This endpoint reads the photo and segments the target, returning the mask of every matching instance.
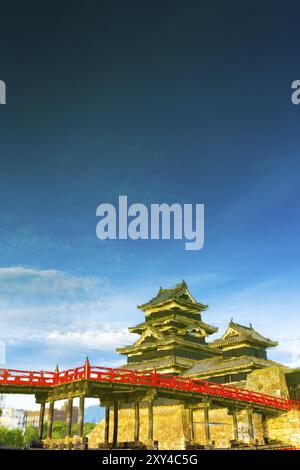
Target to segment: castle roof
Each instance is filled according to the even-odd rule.
[[[203,351],[209,356],[217,353],[211,349],[208,344],[193,340],[189,337],[172,334],[166,335],[158,330],[150,327],[139,337],[135,344],[117,348],[117,352],[125,355],[134,353],[139,354],[143,352],[151,350],[156,352],[160,350],[166,351],[175,349],[180,346],[186,349],[196,351]]]
[[[189,291],[186,283],[183,281],[172,288],[166,289],[161,287],[158,292],[156,296],[146,303],[138,306],[139,309],[144,310],[150,309],[154,307],[158,307],[170,302],[176,302],[183,303],[192,307],[196,307],[200,310],[205,310],[209,307],[207,305],[199,303],[195,300]]]
[[[156,358],[147,360],[143,360],[139,362],[134,362],[125,364],[121,366],[122,369],[147,371],[151,371],[155,368],[159,372],[161,368],[165,371],[167,369],[172,369],[177,368],[181,371],[183,370],[187,370],[191,368],[191,364],[195,363],[195,360],[185,358],[171,355],[160,358]]]
[[[278,345],[277,342],[263,336],[253,328],[251,323],[249,327],[236,323],[231,320],[228,327],[226,331],[222,337],[210,343],[210,346],[216,348],[220,348],[231,345],[244,342],[253,343],[257,343],[256,344],[266,348],[269,347],[274,347]]]
[[[204,321],[192,318],[189,318],[179,313],[171,313],[167,316],[165,316],[146,321],[135,326],[129,327],[129,331],[133,333],[142,334],[149,326],[163,330],[175,325],[179,329],[186,329],[191,331],[203,329],[207,334],[212,334],[218,331],[218,328],[207,324]]]
[[[245,356],[235,357],[225,359],[219,356],[214,357],[198,361],[188,370],[183,374],[189,376],[207,377],[210,375],[213,377],[220,375],[232,373],[241,370],[249,369],[262,368],[274,365],[276,362],[269,360],[252,356],[243,355]]]

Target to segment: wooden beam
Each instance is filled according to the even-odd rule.
[[[71,398],[69,398],[67,402],[66,423],[66,437],[71,437],[72,433],[72,419],[73,403],[73,399]]]
[[[139,441],[140,425],[140,410],[139,403],[138,401],[134,403],[135,417],[135,428],[134,437],[134,441],[137,442]]]
[[[83,438],[84,417],[84,411],[85,399],[82,395],[79,400],[79,404],[78,423],[78,435]]]
[[[151,400],[149,401],[148,402],[148,439],[149,441],[153,441],[153,401]]]
[[[43,434],[44,416],[45,414],[45,403],[41,403],[40,408],[39,420],[38,433],[38,439],[41,440],[42,440]]]
[[[248,424],[248,431],[250,439],[250,443],[254,443],[254,434],[253,417],[253,411],[251,407],[249,407],[247,408]]]
[[[105,423],[104,440],[105,444],[108,444],[109,442],[109,435],[110,417],[110,406],[106,406],[105,411]]]
[[[118,418],[119,404],[116,400],[114,403],[114,420],[113,425],[114,423],[113,430],[113,447],[115,448],[117,444],[118,440]]]
[[[237,411],[235,410],[234,409],[232,413],[233,425],[233,435],[235,440],[238,441],[239,436],[238,435],[238,428]]]
[[[189,406],[188,411],[189,429],[190,440],[192,443],[195,439],[194,426],[194,413],[193,406]]]
[[[206,444],[209,445],[210,445],[210,433],[209,416],[209,406],[207,403],[204,407],[204,420],[205,434]]]
[[[54,410],[54,406],[55,402],[53,401],[52,400],[49,404],[48,416],[47,431],[47,438],[51,439],[52,438],[53,420]]]
[[[263,439],[263,443],[265,444],[269,444],[269,437],[267,423],[267,419],[266,415],[262,414],[261,417],[262,433]]]

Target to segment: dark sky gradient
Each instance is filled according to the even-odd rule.
[[[205,273],[216,273],[230,280],[219,291],[230,293],[270,279],[283,277],[299,281],[300,108],[291,104],[291,82],[300,78],[300,55],[299,2],[167,1],[111,1],[20,2],[1,6],[0,51],[0,78],[7,83],[7,106],[0,106],[0,266],[31,266],[43,269],[56,269],[79,275],[106,277],[117,282],[152,282],[154,289],[167,279],[179,280]],[[130,203],[205,203],[205,248],[198,252],[185,252],[183,241],[99,241],[95,234],[97,205],[103,202],[116,203],[120,194],[128,195]]]
[[[209,266],[225,265],[228,254],[239,270],[241,260],[249,269],[263,257],[263,271],[297,265],[299,230],[298,214],[299,176],[299,109],[290,103],[291,82],[299,76],[299,32],[297,15],[292,5],[279,8],[272,2],[256,3],[250,7],[238,6],[240,2],[110,2],[55,2],[42,7],[27,2],[16,7],[1,7],[1,78],[7,82],[8,104],[0,108],[1,156],[1,228],[3,232],[3,264],[43,264],[57,266],[64,251],[65,267],[72,270],[79,268],[78,257],[73,255],[79,250],[88,251],[80,269],[97,270],[97,259],[106,250],[95,237],[95,207],[102,202],[116,202],[118,194],[128,194],[131,202],[203,202],[206,206],[206,248],[200,253],[184,253],[182,243],[156,242],[110,243],[123,254],[117,268],[132,254],[139,269],[140,262],[149,269],[163,269],[169,252],[179,257],[183,274],[196,262]],[[14,233],[20,241],[37,237],[41,243],[32,250],[13,238]],[[5,250],[6,237],[15,245],[15,249]]]

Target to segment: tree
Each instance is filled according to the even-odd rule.
[[[66,434],[66,426],[65,422],[54,421],[53,424],[52,433],[52,437],[53,439],[57,439],[64,438]]]
[[[28,426],[25,430],[17,429],[9,429],[4,427],[0,427],[0,447],[19,448],[23,448],[28,446],[31,441],[38,440],[38,431],[36,427]],[[52,438],[55,439],[63,439],[66,435],[66,426],[65,422],[53,421]],[[84,423],[83,432],[84,437],[97,425],[94,423]],[[76,435],[78,432],[78,424],[72,425],[72,435]],[[47,424],[45,424],[43,432],[43,438],[46,438],[47,432]]]
[[[19,429],[8,429],[4,427],[0,427],[0,445],[5,447],[18,448],[22,448],[24,445],[23,435],[23,431]]]
[[[83,436],[85,437],[96,425],[95,423],[85,422],[83,428]],[[78,424],[74,424],[72,427],[72,435],[77,435],[78,433]]]
[[[37,428],[36,428],[32,426],[28,426],[24,432],[23,437],[23,442],[24,446],[28,446],[30,443],[30,442],[38,439],[38,433]]]
[[[83,433],[84,437],[88,435],[94,428],[96,425],[96,423],[94,423],[86,422],[85,424],[84,422]]]

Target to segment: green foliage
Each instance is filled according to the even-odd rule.
[[[92,423],[86,422],[85,424],[84,422],[83,433],[84,437],[93,430],[96,425],[96,423]]]
[[[9,447],[20,448],[24,447],[24,436],[23,431],[19,429],[15,429],[11,430],[1,426],[0,431],[0,445],[5,447]]]
[[[33,426],[28,426],[24,432],[23,435],[23,442],[24,446],[28,446],[29,445],[31,441],[39,439],[38,438],[38,432],[37,428],[31,427]]]
[[[23,448],[29,445],[31,441],[38,439],[38,431],[36,427],[28,426],[25,431],[18,429],[10,430],[4,427],[0,427],[0,446],[6,447],[19,448]],[[55,421],[53,424],[52,439],[60,439],[66,437],[66,426],[65,422],[61,422]],[[83,433],[85,437],[96,425],[95,423],[90,423],[86,422],[88,423],[84,423]],[[72,436],[77,435],[78,431],[78,424],[72,425]],[[43,431],[43,438],[46,438],[47,432],[47,424],[45,424]]]
[[[64,438],[66,435],[66,426],[65,422],[61,422],[55,421],[53,423],[52,438],[55,439]],[[83,431],[83,435],[85,436],[97,425],[94,423],[90,423],[86,422],[88,423],[84,423]],[[74,424],[73,426],[72,424],[72,435],[78,435],[78,424]],[[44,430],[44,434],[46,437],[46,430]]]
[[[66,426],[65,422],[54,421],[53,423],[52,432],[52,437],[53,439],[57,439],[65,437],[66,433]]]
[[[83,432],[84,438],[96,425],[95,423],[91,423],[87,422],[85,424],[84,422]],[[72,427],[72,435],[78,435],[78,424],[74,424]]]

